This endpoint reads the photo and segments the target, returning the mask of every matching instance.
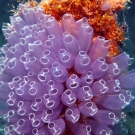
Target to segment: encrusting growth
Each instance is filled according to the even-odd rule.
[[[94,37],[97,37],[98,35],[102,36],[111,41],[111,44],[110,49],[108,54],[111,56],[114,56],[118,54],[119,53],[118,44],[123,41],[124,41],[125,37],[124,36],[124,32],[119,25],[117,21],[117,12],[125,7],[126,0],[110,0],[106,2],[103,2],[103,0],[50,0],[46,1],[43,1],[39,4],[44,8],[44,12],[47,14],[51,14],[53,16],[60,22],[62,17],[65,13],[71,13],[77,22],[80,18],[86,17],[93,28],[94,30]]]

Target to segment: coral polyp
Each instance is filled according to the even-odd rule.
[[[5,25],[3,27],[3,31],[8,44],[1,46],[0,71],[0,102],[3,106],[0,112],[2,118],[7,121],[3,129],[6,135],[92,135],[112,135],[113,132],[110,126],[117,124],[120,121],[125,118],[124,113],[120,110],[130,104],[134,97],[130,91],[130,89],[135,88],[135,73],[126,70],[131,64],[132,59],[124,52],[114,57],[107,55],[112,42],[105,37],[98,34],[97,30],[89,22],[89,17],[85,16],[76,21],[77,18],[72,13],[66,13],[60,16],[61,21],[59,23],[57,16],[53,16],[44,13],[44,8],[40,5],[32,5],[30,2],[25,4],[20,4],[18,8],[18,13],[10,17],[11,24]]]

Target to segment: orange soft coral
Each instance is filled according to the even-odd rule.
[[[111,45],[109,53],[109,55],[115,56],[116,55],[119,53],[118,45],[117,44],[121,42],[125,39],[124,36],[124,31],[120,28],[118,23],[117,20],[117,15],[115,11],[119,10],[118,9],[116,10],[109,8],[106,10],[105,11],[101,10],[103,5],[106,4],[102,1],[104,0],[41,0],[43,1],[39,4],[43,7],[46,14],[50,14],[56,18],[59,22],[61,22],[62,16],[67,12],[72,14],[76,20],[78,20],[83,17],[87,17],[90,24],[94,29],[95,37],[96,37],[99,35],[103,36],[107,39],[111,41]],[[106,0],[111,6],[112,2],[117,2],[119,5],[121,4],[122,8],[127,0],[121,0],[121,2],[120,4],[120,0]],[[112,8],[119,8],[115,6],[115,3],[114,4],[115,7]]]
[[[106,0],[103,2],[109,4],[111,9],[119,11],[117,10],[119,10],[124,8],[127,2],[130,2],[130,0]]]

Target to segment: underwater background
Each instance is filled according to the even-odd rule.
[[[128,8],[123,11],[119,12],[118,20],[121,26],[125,22],[126,22],[128,29],[128,31],[125,36],[129,39],[124,42],[125,44],[121,49],[126,52],[130,55],[130,57],[134,58],[131,70],[134,66],[135,68],[135,0],[134,1],[132,0],[132,3],[128,3],[127,7]],[[18,0],[0,0],[0,46],[3,46],[6,42],[5,37],[3,35],[2,31],[2,27],[3,23],[5,23],[9,22],[9,16],[11,16],[18,5],[20,3],[16,1]],[[124,110],[127,116],[127,119],[125,124],[124,125],[125,129],[122,134],[123,135],[135,135],[135,109],[129,106],[124,109]],[[2,124],[3,123],[0,118],[0,124]],[[119,129],[119,124],[118,127]],[[134,106],[135,108],[135,105]],[[1,135],[1,132],[0,134]]]

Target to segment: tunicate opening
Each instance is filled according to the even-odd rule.
[[[45,49],[43,53],[46,57],[47,56],[51,53],[50,52],[47,48],[46,51]]]
[[[36,58],[34,57],[32,57],[28,60],[31,62],[35,62],[36,60]]]
[[[93,80],[92,78],[87,78],[85,79],[86,83],[91,84]]]
[[[46,16],[43,14],[41,14],[39,18],[39,21],[43,21],[46,20]]]
[[[45,100],[49,99],[51,97],[47,94],[45,94],[44,97]]]
[[[105,58],[101,57],[100,58],[99,56],[98,61],[103,62],[105,62]]]
[[[56,83],[52,80],[49,80],[47,84],[50,86],[52,86]]]
[[[35,81],[30,81],[29,85],[32,86],[36,85],[35,84]]]
[[[100,68],[102,71],[106,71],[108,69],[108,65],[106,64],[102,64],[100,67]]]
[[[116,86],[115,88],[114,86],[114,91],[117,92],[118,92],[122,89],[118,86]]]
[[[47,64],[49,62],[48,58],[42,57],[40,59],[42,64]]]
[[[106,131],[104,130],[103,129],[100,133],[100,135],[108,135]]]
[[[26,81],[23,81],[19,83],[20,84],[18,85],[22,87],[26,85]]]
[[[83,28],[91,27],[86,23],[84,23],[80,26]]]
[[[102,94],[107,92],[108,91],[108,87],[103,87],[105,88],[100,89],[100,91]]]
[[[92,72],[90,71],[89,70],[86,74],[86,75],[91,76],[92,76]]]
[[[33,130],[32,128],[32,132],[34,135],[38,134],[38,130],[39,129],[35,128]]]
[[[12,47],[11,50],[12,53],[15,53],[16,52],[16,48],[14,47]]]
[[[5,65],[3,64],[1,64],[0,67],[3,71],[5,69]],[[1,75],[1,71],[0,73]]]
[[[84,23],[88,22],[88,20],[85,16],[84,18],[83,16],[82,21]]]
[[[32,124],[33,127],[35,127],[39,126],[40,122],[39,120],[35,120]]]
[[[16,62],[14,61],[9,61],[7,64],[8,68],[11,69],[15,68],[16,64]]]
[[[60,49],[59,52],[59,54],[63,54],[67,52],[66,51],[65,49]]]
[[[47,109],[46,112],[47,115],[52,115],[53,114],[53,110],[51,109]]]
[[[29,119],[32,120],[35,116],[35,114],[34,113],[30,113],[29,115]]]
[[[42,71],[44,73],[49,73],[49,69],[47,68],[43,68]]]
[[[37,91],[37,89],[36,88],[33,88],[29,89],[29,94],[32,95],[36,95]]]
[[[46,28],[52,27],[53,25],[54,24],[50,21],[46,21],[44,24]]]
[[[16,90],[17,95],[21,95],[20,96],[24,94],[24,91],[22,90]]]
[[[91,132],[91,127],[90,126],[86,126],[86,130],[87,132]]]
[[[124,101],[125,100],[125,96],[123,94],[119,94],[119,96],[120,100]]]
[[[105,38],[101,36],[96,37],[100,40],[105,40]]]
[[[58,91],[57,89],[52,89],[54,90],[50,90],[49,93],[51,95],[55,95],[59,92]]]
[[[25,103],[23,101],[19,101],[18,106],[19,107],[20,107]]]
[[[46,77],[41,74],[39,74],[38,77],[39,80],[43,82],[46,80]]]
[[[78,83],[76,82],[74,82],[70,84],[70,88],[76,88],[78,85]]]
[[[13,117],[15,113],[14,110],[10,110],[8,113],[8,117]]]
[[[127,89],[126,93],[128,96],[132,96],[131,92],[128,90]]]
[[[54,39],[55,37],[55,35],[51,34],[48,36],[48,39]]]
[[[93,32],[92,26],[91,28],[90,26],[85,28],[85,33],[90,34]]]
[[[110,44],[110,41],[108,39],[104,44],[105,49],[106,48],[109,48]]]
[[[14,92],[12,90],[8,95],[8,97],[12,97],[14,94]]]
[[[53,128],[55,127],[55,123],[51,122],[48,124],[48,128],[52,129]]]
[[[20,56],[20,60],[23,64],[24,63],[27,61],[27,58],[23,55]]]
[[[71,34],[70,33],[66,31],[63,33],[63,36],[67,36]]]
[[[45,46],[49,48],[52,47],[53,43],[52,41],[48,40],[45,41]]]
[[[4,132],[7,133],[9,133],[9,129],[8,126],[5,126],[4,128]]]
[[[21,40],[22,45],[25,45],[26,42],[24,38],[19,39]]]
[[[39,40],[37,40],[33,42],[35,43],[33,44],[37,45],[41,45],[43,43]]]
[[[22,116],[23,115],[25,115],[26,111],[23,109],[19,110],[18,109],[17,113]]]
[[[48,102],[46,105],[47,107],[51,107],[54,106],[54,102],[52,101]]]
[[[86,56],[88,54],[84,51],[80,51],[79,54],[81,56]]]
[[[99,83],[103,85],[107,84],[106,83],[105,80],[101,79],[100,81],[99,79]]]
[[[25,15],[30,13],[31,12],[27,9],[24,9],[23,13],[25,14]]]
[[[87,108],[91,108],[93,105],[93,103],[91,102],[89,102],[85,104]]]
[[[115,118],[115,114],[111,112],[108,114],[110,119],[114,119]]]
[[[88,86],[84,86],[83,89],[85,91],[89,91],[90,89],[90,87]]]
[[[20,29],[20,34],[23,35],[26,33],[24,29]]]
[[[61,57],[61,59],[64,63],[65,62],[69,61],[70,58],[69,55],[65,55]]]
[[[13,78],[13,82],[18,82],[22,79],[18,76],[17,76]]]
[[[36,7],[33,8],[34,13],[38,13],[39,9]]]
[[[53,68],[56,68],[60,66],[60,63],[58,62],[54,62],[52,65]]]
[[[88,57],[84,57],[81,62],[83,65],[88,65],[90,63],[90,59]]]
[[[28,76],[34,76],[34,72],[28,72]]]
[[[18,126],[21,127],[25,124],[25,120],[24,119],[20,119],[17,123]]]
[[[74,112],[70,109],[69,108],[66,112],[67,117],[68,116],[71,116],[73,113]]]
[[[77,75],[76,74],[73,74],[69,77],[73,80],[74,79],[77,79]]]
[[[113,72],[116,76],[117,75],[120,73],[120,69],[119,68],[115,68],[114,70],[113,68]]]
[[[35,111],[38,111],[39,108],[37,106],[31,105],[31,109]]]
[[[36,98],[35,101],[37,103],[42,103],[42,99],[40,98]]]
[[[64,14],[63,19],[68,21],[69,20],[73,17],[72,16],[71,14]]]
[[[71,96],[72,91],[71,90],[67,90],[66,89],[65,94],[69,96],[70,94]]]
[[[54,21],[56,19],[53,17],[51,17],[47,20],[50,21]]]
[[[14,126],[13,125],[9,125],[9,130],[10,132],[14,130]]]
[[[7,99],[7,103],[9,106],[13,106],[15,101],[12,100],[12,99],[9,99],[8,101]]]
[[[68,35],[64,37],[64,42],[67,44],[69,44],[73,41],[73,37],[70,35]]]

